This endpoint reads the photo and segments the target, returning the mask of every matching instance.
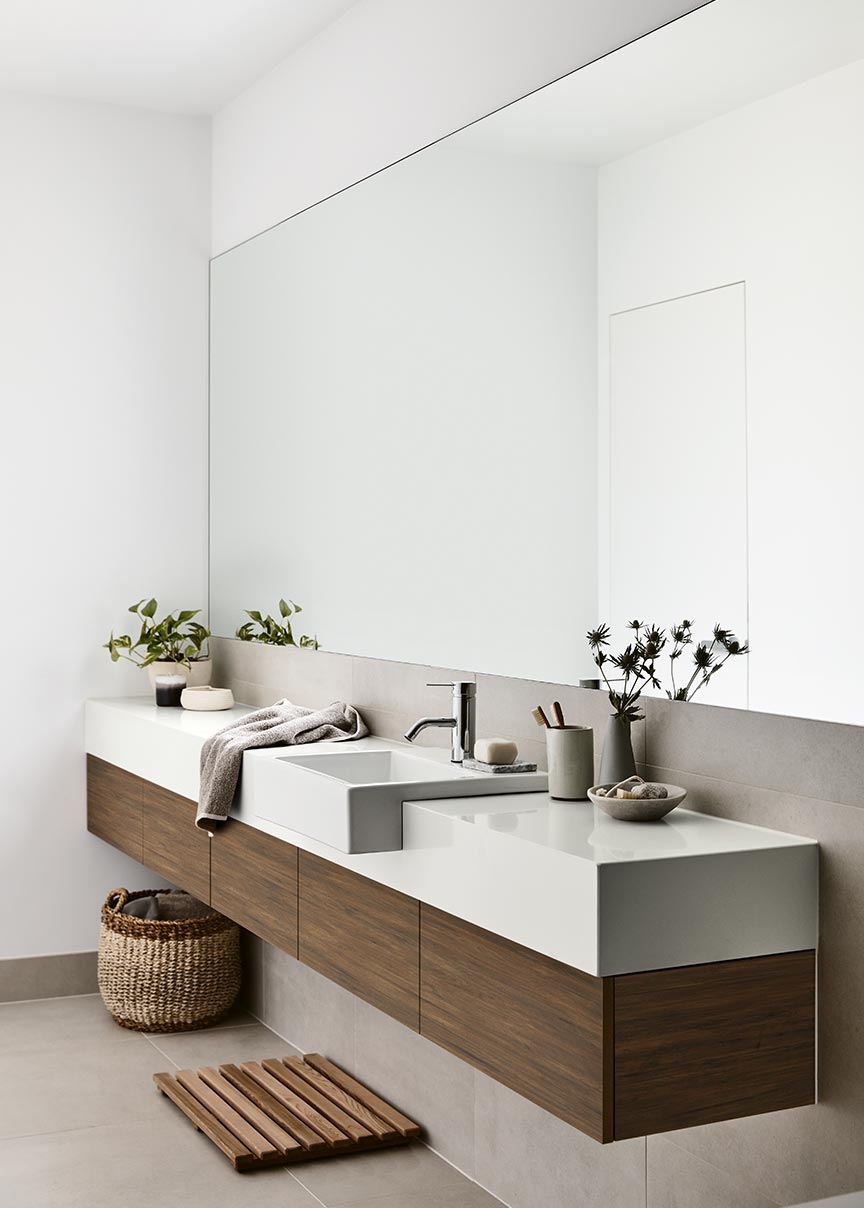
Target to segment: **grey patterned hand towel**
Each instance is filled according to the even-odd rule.
[[[202,747],[200,765],[200,787],[196,826],[210,830],[228,817],[241,773],[243,752],[250,749],[273,746],[312,743],[322,741],[345,741],[362,738],[370,732],[355,707],[336,701],[322,710],[313,710],[282,700],[271,706],[260,709],[225,727],[207,739]]]

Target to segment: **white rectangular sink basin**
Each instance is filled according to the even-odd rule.
[[[548,784],[546,773],[491,774],[468,771],[450,762],[446,752],[429,749],[415,751],[383,739],[365,739],[350,745],[331,744],[329,750],[297,751],[266,759],[247,760],[244,766],[244,782],[254,781],[255,815],[348,853],[401,850],[402,846],[402,806],[405,801],[544,791]]]

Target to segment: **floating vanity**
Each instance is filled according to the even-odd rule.
[[[451,770],[442,755],[376,739],[247,752],[233,817],[211,838],[194,827],[200,747],[206,737],[247,710],[212,715],[182,713],[138,699],[87,702],[88,828],[265,939],[594,1138],[604,1142],[808,1104],[815,1101],[815,951],[818,927],[818,846],[811,840],[679,809],[655,824],[617,823],[588,803],[554,802],[525,777],[509,776],[507,790],[487,776],[480,790]],[[412,783],[401,805],[401,848],[350,853],[315,836],[319,813],[353,785],[366,789],[380,773],[384,785]],[[374,824],[374,788],[361,796]],[[342,829],[329,837],[349,846]]]

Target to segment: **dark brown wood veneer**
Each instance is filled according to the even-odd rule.
[[[266,941],[295,957],[298,953],[297,930],[298,891],[297,876],[298,849],[290,844],[235,820],[229,820],[216,831],[211,844],[211,903],[214,908]]]
[[[185,890],[206,903],[210,901],[210,838],[208,833],[195,827],[196,802],[147,782],[143,797],[142,826],[142,862],[173,884]]]
[[[426,905],[421,906],[421,1033],[425,1036],[597,1140],[611,1140],[611,1071],[604,1062],[604,1041],[611,1039],[611,983],[576,970]]]
[[[804,1105],[815,1102],[815,954],[812,950],[626,975],[615,977],[615,1139],[622,1139]]]
[[[416,900],[302,850],[299,855],[299,959],[410,1028],[419,1030],[419,904]]]
[[[142,857],[142,794],[147,782],[92,755],[87,755],[87,827],[90,832],[139,861]]]

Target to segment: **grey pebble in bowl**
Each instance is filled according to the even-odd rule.
[[[616,786],[610,784],[594,786],[587,791],[589,799],[611,817],[619,820],[632,822],[653,821],[661,819],[683,802],[687,794],[685,789],[671,784],[662,784],[667,791],[667,796],[662,798],[645,798],[637,799],[602,795],[597,792],[601,789],[608,791]]]

